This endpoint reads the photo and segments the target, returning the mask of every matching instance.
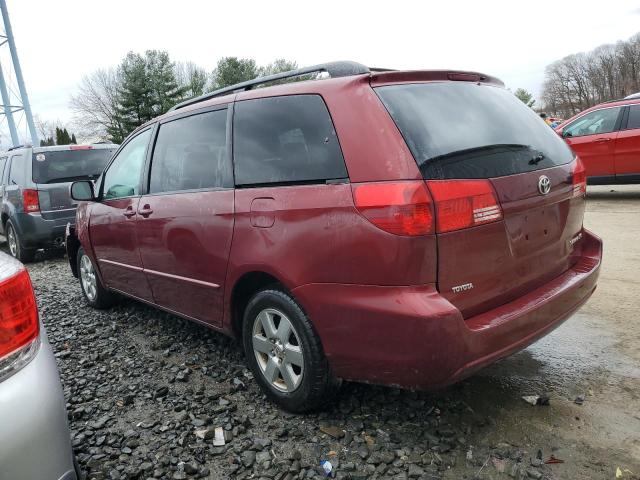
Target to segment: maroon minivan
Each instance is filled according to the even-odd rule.
[[[98,181],[73,183],[72,198],[85,201],[78,209],[76,227],[67,234],[69,261],[90,306],[107,308],[115,291],[240,338],[257,382],[270,398],[291,412],[319,407],[344,379],[420,389],[442,387],[527,346],[559,325],[588,299],[596,287],[602,252],[601,240],[583,228],[586,184],[584,167],[558,135],[496,79],[483,74],[452,71],[380,71],[350,62],[337,62],[274,75],[235,85],[180,104],[168,113],[136,129],[122,145]],[[253,89],[283,79],[314,76],[321,71],[326,77]]]

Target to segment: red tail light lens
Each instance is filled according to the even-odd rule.
[[[352,189],[355,205],[361,214],[377,227],[392,234],[410,236],[426,235],[433,232],[433,214],[430,195],[423,181],[402,181],[398,182],[388,182],[353,184]]]
[[[584,196],[586,192],[587,183],[586,170],[582,162],[579,157],[576,157],[576,161],[573,170],[573,197]]]
[[[38,337],[39,332],[38,313],[35,298],[27,270],[22,269],[15,275],[5,280],[0,283],[0,360],[31,342]]]
[[[38,191],[33,189],[24,189],[23,192],[23,207],[25,212],[39,212],[40,210],[38,194]]]
[[[428,185],[435,204],[436,220],[436,228],[438,233],[442,233],[471,227],[497,221],[502,219],[502,211],[492,186],[489,180],[446,180],[442,181],[429,181]]]

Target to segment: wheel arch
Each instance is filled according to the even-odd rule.
[[[244,273],[236,281],[231,291],[230,300],[230,314],[231,332],[235,338],[241,339],[242,325],[242,317],[244,312],[244,308],[252,296],[260,290],[269,287],[273,287],[289,291],[280,280],[271,274],[264,271],[257,270]]]

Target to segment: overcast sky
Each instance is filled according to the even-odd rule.
[[[192,61],[210,71],[222,56],[250,57],[263,64],[278,58],[294,59],[301,66],[334,60],[353,60],[372,66],[411,69],[451,68],[477,70],[498,76],[513,90],[521,86],[539,95],[546,64],[569,54],[589,50],[599,45],[625,39],[640,31],[640,0],[472,1],[375,1],[359,2],[350,0],[225,2],[185,0],[176,1],[118,0],[6,0],[11,19],[21,63],[34,114],[49,120],[70,121],[69,99],[82,76],[98,68],[117,65],[128,51],[142,52],[147,49],[165,49],[175,61]],[[0,53],[0,60],[7,76],[7,56]]]

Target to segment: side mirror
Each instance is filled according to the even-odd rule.
[[[71,184],[70,189],[70,195],[73,200],[82,201],[95,201],[96,199],[94,192],[94,185],[92,181],[88,180],[84,180],[82,181],[76,181]]]
[[[572,137],[572,135],[571,131],[570,131],[565,130],[561,132],[561,134],[563,138]]]

